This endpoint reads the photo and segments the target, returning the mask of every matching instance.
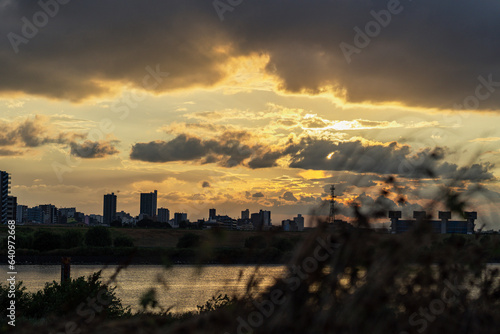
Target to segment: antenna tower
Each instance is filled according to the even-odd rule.
[[[330,223],[334,223],[335,221],[335,199],[337,196],[336,197],[334,193],[335,191],[335,186],[333,185],[331,185],[330,190],[331,192],[330,207],[329,221]]]

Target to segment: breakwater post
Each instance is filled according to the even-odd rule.
[[[61,262],[61,284],[62,284],[70,279],[71,259],[70,257],[62,257]]]

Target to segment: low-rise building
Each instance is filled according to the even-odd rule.
[[[402,211],[389,211],[389,217],[391,220],[391,233],[396,234],[403,233],[415,227],[419,223],[430,224],[433,232],[440,234],[444,234],[448,233],[453,234],[473,234],[475,226],[474,222],[477,218],[477,212],[464,212],[463,217],[464,215],[465,220],[451,220],[452,214],[448,211],[440,211],[438,216],[440,220],[434,220],[428,219],[425,211],[414,211],[413,216],[414,220],[402,220]]]

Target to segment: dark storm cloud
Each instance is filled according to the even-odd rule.
[[[52,119],[39,116],[32,117],[21,121],[6,122],[0,123],[0,156],[19,155],[23,154],[23,151],[16,150],[12,150],[11,147],[18,148],[31,149],[50,144],[58,144],[70,148],[70,154],[82,158],[100,158],[119,153],[115,146],[119,141],[94,141],[86,140],[82,142],[86,135],[77,133],[61,132],[52,128],[48,125]]]
[[[108,0],[73,1],[61,6],[56,14],[26,43],[17,44],[17,55],[9,41],[8,33],[22,34],[22,16],[32,22],[34,14],[42,10],[36,1],[6,1],[0,10],[0,27],[5,36],[0,43],[0,92],[18,91],[55,98],[75,100],[108,92],[106,81],[119,82],[156,91],[165,91],[194,86],[213,86],[227,75],[223,67],[230,57],[257,53],[270,55],[267,71],[280,78],[282,89],[293,92],[319,92],[325,85],[343,93],[349,102],[399,102],[413,106],[448,108],[465,102],[472,107],[482,109],[500,109],[500,70],[498,66],[500,23],[500,3],[496,1],[446,0],[402,1],[396,12],[380,28],[380,32],[362,43],[355,41],[355,26],[364,32],[366,24],[375,20],[374,14],[387,9],[388,0],[335,1],[265,0],[246,1],[225,14],[222,22],[210,1],[180,1],[124,0],[119,2]],[[152,77],[158,63],[160,71],[171,74],[154,87],[154,80],[144,83],[145,75]],[[350,56],[351,61],[348,65],[340,44],[346,42],[360,51]]]
[[[262,155],[253,157],[248,163],[248,167],[253,168],[251,169],[263,168],[267,168],[277,166],[276,160],[280,158],[282,154],[279,152],[268,151],[263,154]]]
[[[211,187],[210,183],[208,181],[204,181],[202,184],[202,188],[207,188]]]
[[[70,143],[71,153],[73,155],[81,158],[88,159],[101,158],[119,153],[119,152],[115,147],[118,141],[92,141],[88,140],[81,143],[76,143],[74,142]]]
[[[292,192],[288,191],[284,193],[283,192],[282,198],[287,201],[297,202],[298,200],[294,195]]]
[[[187,137],[186,135],[180,135],[168,142],[160,141],[154,141],[147,143],[138,143],[133,145],[130,157],[135,160],[139,160],[151,162],[188,161],[202,158],[203,156],[207,155],[207,151],[205,150],[210,144],[204,142],[198,138]]]
[[[402,163],[410,153],[410,146],[399,146],[394,142],[387,146],[374,144],[364,146],[360,141],[334,143],[333,141],[310,138],[304,138],[299,142],[288,146],[284,153],[289,153],[292,157],[290,167],[297,168],[323,170],[348,171],[363,173],[390,174],[398,174]]]
[[[154,141],[147,143],[137,143],[133,145],[130,157],[135,160],[153,162],[196,161],[202,163],[217,163],[224,167],[233,167],[238,165],[242,165],[244,161],[261,150],[261,145],[251,147],[228,135],[228,133],[224,133],[219,136],[218,140],[205,140],[195,137],[191,137],[185,134],[178,135],[177,137],[169,141]],[[240,134],[235,136],[243,139],[244,134]],[[251,168],[260,168],[258,165]],[[265,165],[261,162],[260,165]]]
[[[63,133],[64,132],[55,133],[46,127],[46,121],[41,117],[37,116],[32,119],[28,118],[22,121],[14,122],[6,122],[0,123],[0,146],[13,146],[33,148],[48,144],[66,144],[77,138],[83,138],[83,135],[79,134]]]
[[[32,22],[33,15],[42,9],[33,1],[19,1],[11,2],[0,10],[0,26],[4,36],[0,49],[0,91],[19,91],[61,99],[77,100],[90,96],[106,93],[110,90],[102,81],[116,81],[151,90],[161,91],[192,86],[210,86],[222,78],[224,73],[218,68],[228,57],[214,48],[226,41],[224,29],[214,27],[219,23],[213,20],[211,2],[189,3],[185,1],[171,1],[167,2],[126,0],[118,3],[114,1],[91,0],[87,1],[73,1],[59,8],[59,12],[52,18],[26,43],[17,44],[18,53],[15,53],[8,37],[11,32],[22,36],[23,16]],[[155,75],[159,72],[169,72],[169,77],[157,82]]]
[[[470,167],[461,167],[443,160],[444,148],[424,149],[415,153],[411,151],[408,145],[398,145],[395,141],[387,145],[377,144],[364,144],[359,141],[343,142],[336,143],[326,140],[310,138],[303,138],[300,142],[290,145],[284,150],[284,154],[289,154],[291,158],[289,167],[296,168],[320,170],[348,171],[360,173],[372,173],[382,175],[392,174],[408,178],[433,178],[454,179],[476,181],[493,180],[495,176],[489,171],[493,166],[489,164],[475,164]]]
[[[479,182],[489,180],[491,180],[495,178],[493,174],[489,171],[495,166],[490,164],[474,164],[468,168],[462,167],[457,170],[457,179],[462,180],[467,180]]]
[[[262,192],[259,192],[252,194],[252,197],[255,198],[260,198],[264,197],[264,194]]]
[[[21,152],[17,151],[10,150],[8,149],[4,149],[0,148],[0,156],[12,156],[21,155]]]
[[[271,148],[261,144],[249,145],[243,143],[224,132],[218,139],[205,140],[182,134],[169,141],[154,141],[147,143],[137,143],[133,145],[130,157],[135,160],[154,162],[191,161],[203,164],[210,163],[216,163],[224,167],[245,166],[253,169],[276,166],[279,158],[288,158],[290,168],[295,168],[316,170],[352,172],[357,174],[396,175],[407,178],[428,179],[437,178],[476,181],[495,180],[494,175],[489,171],[495,166],[487,163],[475,164],[469,167],[462,167],[444,160],[445,149],[440,147],[423,149],[413,153],[408,145],[400,145],[395,142],[385,144],[370,143],[364,144],[360,141],[333,142],[329,140],[305,137],[296,142],[290,142],[281,149]],[[377,178],[363,178],[354,183],[356,175],[347,176],[349,183],[364,187],[372,186]],[[247,135],[241,134],[243,140]],[[339,183],[337,177],[334,182]]]

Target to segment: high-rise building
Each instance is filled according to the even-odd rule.
[[[166,208],[159,208],[158,211],[158,221],[162,223],[168,223],[169,219],[170,219],[169,210]]]
[[[270,227],[271,225],[271,213],[270,211],[266,211],[260,210],[260,212],[259,212],[262,217],[262,222],[264,227]]]
[[[174,224],[177,226],[179,226],[181,222],[187,222],[187,213],[174,213]]]
[[[59,211],[59,215],[62,216],[69,218],[74,218],[76,214],[76,208],[61,208],[57,211]]]
[[[10,190],[10,174],[4,171],[0,171],[0,201],[1,199],[0,207],[0,211],[1,223],[7,223],[8,219],[8,205]]]
[[[148,193],[141,193],[140,196],[140,214],[144,214],[149,216],[151,218],[156,217],[157,207],[157,190],[154,190],[154,192]]]
[[[215,219],[216,215],[216,209],[214,208],[210,209],[209,210],[209,218],[210,220]]]
[[[297,226],[297,231],[302,232],[300,231],[304,231],[304,218],[300,213],[296,216],[298,217],[293,218],[293,223],[294,221],[296,228]]]
[[[28,222],[37,223],[43,223],[44,221],[44,212],[41,208],[37,206],[38,207],[28,208],[27,211],[27,220]]]
[[[303,231],[304,229],[304,217],[300,214],[298,214],[298,216],[293,218],[293,220],[289,219],[284,220],[282,221],[282,225],[283,231]]]
[[[263,229],[262,228],[262,216],[258,213],[252,213],[251,216],[251,222],[254,228],[254,229],[259,230]]]
[[[12,220],[16,221],[17,209],[17,197],[12,196],[8,196],[8,203],[7,216],[7,220]]]
[[[254,229],[258,230],[267,229],[272,226],[271,225],[271,213],[270,211],[266,211],[260,210],[259,213],[252,213],[251,216],[251,222],[254,227]]]
[[[104,195],[103,210],[103,224],[107,225],[111,225],[112,222],[116,219],[117,197],[114,193],[110,193],[112,194],[108,194]]]
[[[247,210],[241,211],[241,218],[242,220],[246,219],[250,219],[250,214],[249,209],[245,209]]]
[[[303,231],[304,229],[304,217],[300,214],[298,214],[298,216],[293,218],[294,222],[297,227],[297,231]]]
[[[39,205],[40,209],[42,210],[44,214],[44,218],[43,222],[47,224],[57,224],[58,222],[58,211],[57,209],[54,205],[50,204],[47,204],[43,205]]]
[[[17,205],[16,220],[17,223],[23,223],[27,221],[27,211],[28,207],[25,205]]]

